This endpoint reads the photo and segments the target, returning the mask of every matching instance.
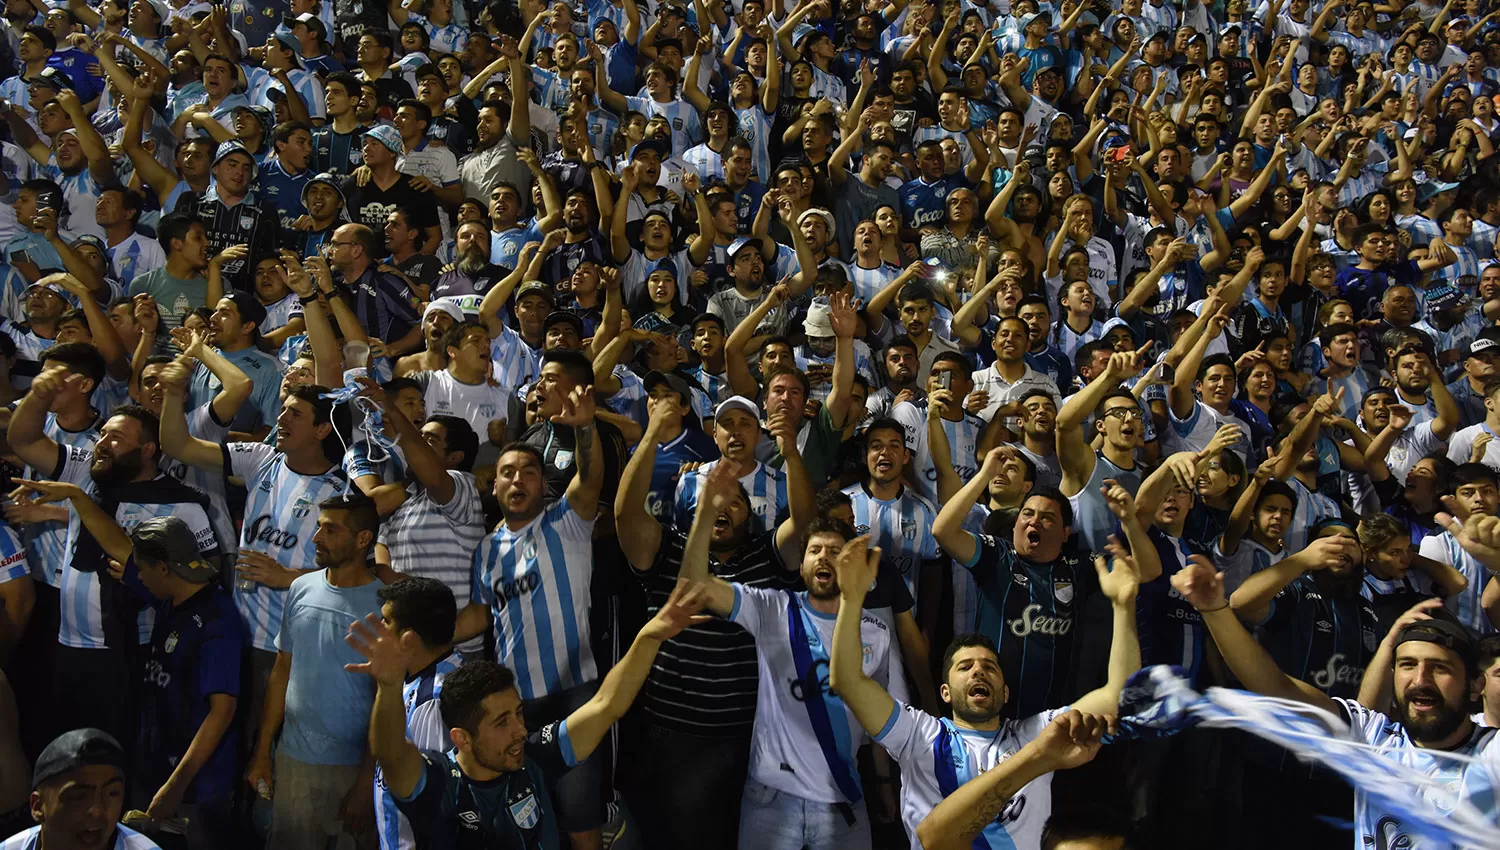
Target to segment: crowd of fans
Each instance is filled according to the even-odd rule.
[[[4,0],[0,211],[0,850],[230,848],[859,850],[863,848],[1443,848],[1409,816],[1466,802],[1494,821],[1500,785],[1500,562],[1500,11],[1487,0],[1119,0],[585,0],[232,1]],[[1323,708],[1345,735],[1450,789],[1385,803],[1247,733],[1201,728],[1147,737],[1119,718],[1132,673],[1174,665],[1196,689],[1225,685]]]

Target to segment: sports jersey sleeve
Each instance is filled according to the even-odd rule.
[[[420,753],[425,765],[409,797],[402,797],[392,790],[391,794],[398,808],[414,824],[429,823],[438,816],[449,774],[447,757],[441,752],[433,750],[425,750]]]
[[[996,574],[1000,570],[1002,562],[1010,553],[1011,545],[1008,541],[988,535],[968,532],[976,544],[975,552],[969,563],[960,564],[971,572],[977,581]]]
[[[734,592],[734,601],[727,619],[743,628],[752,635],[757,635],[762,628],[771,624],[774,617],[774,607],[782,596],[779,592],[756,588],[733,582],[731,586]]]
[[[894,700],[892,711],[883,728],[872,737],[896,759],[904,764],[931,751],[933,742],[941,731],[941,725],[938,720],[917,708]]]
[[[1302,600],[1301,583],[1295,580],[1281,589],[1268,603],[1269,612],[1265,620],[1257,625],[1266,632],[1276,632],[1292,626],[1296,611]]]
[[[420,749],[439,749],[450,745],[447,739],[447,726],[442,722],[439,699],[429,699],[414,708],[409,716],[407,726],[408,739]]]
[[[222,449],[224,458],[223,466],[226,477],[237,477],[248,481],[255,471],[271,457],[276,451],[273,447],[263,443],[236,442],[225,444]]]
[[[245,644],[245,638],[235,611],[229,611],[210,624],[205,631],[199,653],[199,692],[205,695],[222,694],[238,698],[240,693],[241,659]]]
[[[553,524],[570,537],[587,540],[591,539],[595,520],[582,518],[572,507],[569,503],[568,497],[564,495],[547,513],[547,523]]]
[[[30,573],[25,550],[15,532],[7,525],[0,525],[0,584],[29,577]]]
[[[1065,706],[1057,709],[1048,709],[1025,718],[1015,723],[1015,735],[1020,745],[1024,746],[1037,738],[1047,726],[1059,715],[1067,711],[1069,707]]]
[[[1354,740],[1377,745],[1386,737],[1386,731],[1392,724],[1390,719],[1385,714],[1366,708],[1355,700],[1344,698],[1335,698],[1350,726],[1352,736]]]
[[[491,559],[488,554],[493,545],[494,534],[485,538],[476,549],[472,560],[470,598],[472,604],[484,604],[493,610],[495,599],[492,591],[491,570]]]
[[[566,719],[548,724],[528,736],[525,748],[526,758],[535,763],[550,781],[555,781],[581,761],[576,755],[568,732]]]
[[[293,630],[289,627],[298,608],[298,602],[305,586],[305,576],[294,580],[288,590],[283,605],[279,627],[274,643],[277,651],[290,654],[294,651],[293,646]]]
[[[483,519],[477,487],[469,477],[457,470],[449,470],[449,475],[454,481],[454,494],[446,504],[438,505],[439,511],[453,522],[459,524],[481,524]]]

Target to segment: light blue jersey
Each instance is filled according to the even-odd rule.
[[[748,775],[757,782],[803,800],[830,805],[856,803],[862,797],[854,757],[866,735],[851,711],[827,685],[827,667],[836,616],[812,609],[805,594],[733,584],[734,602],[727,619],[747,630],[756,640],[759,685]],[[862,612],[859,623],[863,672],[883,687],[888,686],[892,635],[887,625],[872,612]]]
[[[1485,612],[1482,601],[1484,588],[1491,579],[1491,573],[1467,552],[1449,532],[1445,531],[1440,534],[1425,536],[1420,545],[1418,554],[1452,567],[1463,575],[1469,582],[1465,590],[1446,599],[1444,605],[1463,625],[1481,635],[1495,634],[1497,630]]]
[[[592,652],[588,617],[593,566],[592,535],[594,520],[584,520],[570,506],[565,496],[515,532],[506,523],[480,543],[474,557],[472,602],[489,605],[495,626],[496,660],[513,671],[522,700],[537,699],[599,678]]]
[[[769,156],[769,143],[774,120],[757,104],[749,107],[739,108],[732,107],[737,119],[737,133],[748,141],[753,152],[753,169],[754,179],[764,185],[768,183],[771,167]]]
[[[28,524],[23,537],[29,561],[33,568],[35,578],[54,588],[60,587],[59,571],[67,559],[67,523],[59,521]],[[55,414],[48,413],[44,425],[43,433],[67,451],[71,460],[75,458],[84,465],[91,464],[94,446],[98,438],[98,429],[102,422],[102,417],[83,430],[75,432],[65,430],[57,424]],[[27,467],[23,477],[30,480],[45,479],[47,475]]]
[[[870,535],[870,545],[882,548],[882,558],[897,567],[914,600],[917,596],[921,562],[937,558],[942,554],[932,531],[938,512],[936,504],[904,486],[896,499],[882,500],[873,496],[864,484],[856,484],[842,490],[851,498],[856,532]]]
[[[1500,783],[1500,737],[1493,729],[1475,727],[1467,740],[1455,747],[1436,749],[1417,746],[1400,723],[1384,714],[1365,708],[1352,699],[1337,699],[1350,721],[1350,734],[1353,740],[1369,744],[1378,749],[1380,755],[1428,777],[1435,788],[1464,800],[1493,822],[1497,808],[1497,787]],[[1453,850],[1454,845],[1424,839],[1419,828],[1406,826],[1398,813],[1388,811],[1356,788],[1354,808],[1355,848],[1411,848],[1415,850]],[[1418,799],[1412,803],[1446,812],[1446,805],[1416,791]]]
[[[983,731],[959,728],[952,720],[936,718],[914,707],[896,701],[885,727],[873,737],[901,766],[901,815],[911,839],[912,850],[923,850],[916,836],[917,825],[944,799],[963,784],[996,767],[1037,737],[1062,709],[1049,710],[1020,720],[1002,720],[997,731]],[[1051,773],[1037,777],[1012,796],[998,817],[991,821],[973,842],[974,848],[1040,848],[1042,831],[1051,811]]]
[[[438,706],[444,678],[461,665],[462,657],[454,651],[408,679],[403,688],[403,703],[405,708],[407,737],[419,750],[444,752],[452,747]],[[398,810],[394,798],[385,785],[382,770],[377,764],[375,779],[376,822],[381,850],[415,850],[416,844],[409,820]]]
[[[1337,502],[1325,495],[1310,489],[1294,476],[1286,482],[1296,494],[1297,498],[1291,523],[1285,537],[1290,551],[1297,552],[1305,548],[1310,539],[1310,529],[1320,521],[1340,517],[1341,511]]]
[[[117,825],[114,841],[107,845],[107,850],[160,850],[159,846],[142,834],[122,825]],[[40,832],[43,827],[36,825],[0,843],[0,850],[41,850]]]
[[[664,102],[659,102],[649,97],[625,97],[629,109],[641,113],[649,119],[656,116],[664,117],[672,129],[672,149],[684,151],[704,140],[703,128],[696,108],[679,98]]]
[[[928,444],[927,419],[927,403],[925,399],[918,403],[902,402],[893,406],[889,415],[904,425],[906,445],[912,451],[914,464],[917,472],[916,480],[920,494],[930,500],[937,500],[936,485],[937,475]],[[942,419],[942,426],[948,441],[952,466],[962,480],[967,481],[979,472],[977,456],[980,439],[986,426],[986,422],[966,412],[961,420]]]
[[[753,470],[739,479],[749,497],[751,514],[761,521],[761,530],[771,530],[775,528],[778,515],[788,508],[787,480],[783,471],[758,462]],[[683,474],[679,480],[674,501],[676,521],[681,528],[688,528],[692,522],[697,503],[697,496],[707,475],[719,461],[712,461],[689,473]]]
[[[248,493],[240,538],[240,549],[261,552],[288,569],[304,571],[315,569],[314,535],[321,501],[344,494],[349,482],[338,465],[319,475],[308,476],[297,473],[288,468],[285,455],[268,444],[235,442],[223,446],[225,474],[243,479]],[[251,646],[262,651],[276,651],[276,636],[280,628],[286,591],[257,584],[251,590],[234,589],[235,601],[250,634]]]

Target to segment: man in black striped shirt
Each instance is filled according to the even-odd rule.
[[[746,778],[759,681],[754,637],[737,625],[718,618],[689,628],[662,646],[638,700],[642,720],[633,757],[621,763],[633,765],[635,773],[625,784],[629,806],[645,837],[644,845],[660,850],[735,846],[741,795]],[[801,531],[814,517],[810,488],[793,429],[778,418],[772,424],[785,458],[791,517],[771,531],[761,531],[742,486],[732,507],[713,518],[709,569],[715,577],[753,587],[784,588],[796,585],[801,558]],[[623,474],[615,504],[616,528],[622,550],[643,584],[651,612],[664,605],[678,581],[689,529],[660,524],[645,508],[669,399],[651,398],[647,428]]]
[[[221,143],[215,154],[211,171],[215,181],[202,195],[184,193],[174,211],[191,215],[203,223],[209,244],[208,256],[214,256],[233,245],[249,246],[248,259],[277,255],[279,248],[280,225],[276,209],[264,209],[251,188],[256,178],[257,168],[252,154],[238,140]],[[225,261],[221,270],[226,284],[253,294],[252,264],[245,258]]]

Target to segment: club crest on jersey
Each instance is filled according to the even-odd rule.
[[[904,539],[911,541],[916,539],[918,530],[918,523],[914,520],[902,520],[902,535]]]
[[[530,560],[535,559],[537,552],[537,544],[534,538],[528,539],[528,540],[523,552],[524,559]]]
[[[540,808],[533,793],[528,793],[525,798],[510,805],[510,813],[514,822],[521,829],[526,830],[535,829],[540,819]]]
[[[680,118],[673,118],[671,122],[674,130],[681,132],[684,128],[684,121]]]
[[[1057,600],[1064,604],[1068,604],[1072,602],[1074,595],[1074,589],[1073,582],[1066,580],[1056,580],[1054,583],[1054,595]]]
[[[163,649],[165,653],[170,654],[174,651],[178,644],[179,638],[177,633],[173,631],[164,642]]]
[[[249,215],[241,215],[239,220],[240,228],[243,230],[250,230],[254,224],[254,218]]]
[[[862,662],[865,667],[870,667],[874,662],[874,650],[872,646],[867,644],[862,644]]]
[[[560,470],[564,470],[570,468],[573,463],[574,453],[571,451],[559,450],[554,457],[554,465]]]
[[[304,496],[299,496],[294,506],[292,513],[295,518],[300,519],[306,518],[310,513],[313,506],[311,502]]]

